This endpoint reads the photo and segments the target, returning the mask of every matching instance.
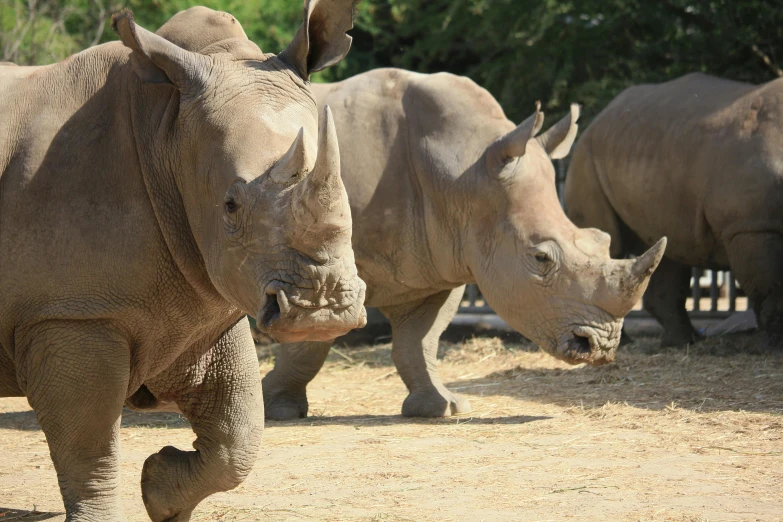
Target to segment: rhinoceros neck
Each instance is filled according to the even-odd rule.
[[[204,260],[190,226],[184,201],[180,189],[181,178],[185,176],[182,158],[188,155],[178,137],[176,122],[179,106],[179,93],[173,88],[144,86],[137,83],[130,91],[133,132],[143,180],[160,230],[173,261],[181,273],[203,301],[219,308],[230,308],[229,303],[222,298],[211,282]]]

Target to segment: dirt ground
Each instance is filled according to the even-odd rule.
[[[641,339],[620,350],[616,363],[601,368],[569,367],[518,339],[486,337],[442,343],[442,375],[450,388],[468,397],[475,411],[468,415],[442,420],[408,420],[398,414],[406,392],[392,365],[389,343],[333,350],[325,368],[310,386],[311,417],[300,421],[268,423],[258,461],[249,479],[235,491],[213,496],[201,504],[193,520],[365,520],[412,521],[579,520],[688,521],[783,520],[783,354],[759,352],[754,335],[732,335],[687,348],[659,350],[655,339]],[[63,520],[61,503],[45,440],[25,399],[0,399],[0,515],[0,521],[15,520],[19,510],[37,510],[40,514],[18,520]],[[186,449],[194,438],[186,423],[174,414],[141,414],[126,412],[122,433],[122,494],[129,521],[146,520],[138,483],[145,457],[168,443]],[[259,347],[262,374],[271,368],[276,346]]]

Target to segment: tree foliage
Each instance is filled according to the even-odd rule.
[[[760,84],[781,75],[777,60],[783,60],[783,13],[777,0],[389,0],[369,2],[359,25],[360,32],[351,59],[363,65],[392,65],[424,72],[442,70],[467,75],[492,92],[512,118],[518,121],[532,112],[535,100],[541,100],[548,110],[563,115],[571,102],[583,103],[588,119],[628,85],[663,81],[696,71]]]
[[[587,120],[627,86],[638,83],[663,81],[696,71],[760,84],[783,74],[783,11],[776,0],[489,0],[364,0],[358,11],[353,50],[345,62],[315,77],[316,81],[338,80],[375,67],[396,66],[423,72],[446,71],[469,76],[493,93],[512,119],[519,121],[531,113],[535,101],[539,99],[554,117],[564,113],[571,102],[583,103]],[[233,13],[240,21],[248,35],[265,51],[278,52],[289,42],[301,19],[301,1],[293,0],[0,0],[0,59],[28,65],[53,62],[86,47],[115,38],[105,20],[112,12],[130,6],[141,24],[153,30],[179,10],[198,4]]]

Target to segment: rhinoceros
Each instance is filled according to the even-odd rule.
[[[437,370],[438,339],[456,313],[467,283],[477,283],[485,299],[506,322],[552,355],[570,363],[604,364],[614,359],[624,317],[640,298],[664,251],[665,237],[637,260],[611,260],[608,235],[596,229],[579,229],[567,219],[557,197],[552,159],[566,157],[576,136],[579,107],[573,104],[568,115],[537,137],[545,116],[539,109],[518,126],[508,120],[494,98],[471,80],[446,73],[422,74],[396,69],[378,69],[338,83],[312,85],[320,106],[332,105],[341,149],[342,175],[354,218],[353,245],[360,276],[367,284],[367,305],[380,308],[392,325],[392,358],[409,392],[402,405],[403,416],[437,417],[470,411],[469,401],[452,393],[442,383]],[[307,416],[306,385],[323,365],[331,341],[286,344],[263,382],[267,419],[286,419]]]
[[[557,196],[551,159],[566,157],[575,138],[579,108],[572,105],[569,115],[536,138],[545,117],[539,109],[518,127],[508,120],[492,96],[469,79],[444,73],[427,75],[396,69],[378,69],[335,84],[312,84],[319,106],[333,106],[340,147],[343,182],[347,188],[354,222],[353,245],[360,276],[368,285],[367,304],[380,308],[393,324],[393,362],[410,392],[401,409],[405,416],[443,416],[470,411],[469,402],[446,389],[438,375],[436,355],[439,337],[455,314],[467,283],[477,283],[489,303],[508,323],[555,356],[571,363],[604,364],[614,359],[624,317],[640,298],[666,247],[665,237],[635,261],[609,259],[609,235],[595,229],[577,229],[564,215]],[[267,417],[280,420],[307,416],[306,385],[320,370],[333,342],[329,341],[286,344],[263,383]],[[191,10],[180,24],[162,27],[158,33],[187,48],[196,49],[222,34],[214,23],[207,39],[187,27],[202,27],[210,12]],[[237,30],[226,24],[225,34]]]
[[[567,214],[577,225],[595,227],[610,233],[614,258],[640,252],[662,234],[669,238],[669,245],[644,297],[644,306],[664,327],[662,346],[681,345],[697,339],[685,308],[692,268],[731,269],[752,301],[760,326],[768,331],[771,344],[779,344],[783,326],[783,96],[783,79],[758,86],[699,74],[691,74],[666,83],[634,86],[624,91],[599,114],[578,141],[567,176],[565,198]]]
[[[265,54],[239,32],[195,53],[138,26],[129,11],[113,18],[121,41],[93,47],[53,66],[0,68],[0,396],[27,396],[46,435],[69,521],[123,521],[118,494],[119,427],[123,403],[138,409],[178,409],[188,418],[197,437],[192,452],[167,447],[145,460],[141,479],[142,497],[151,520],[188,521],[195,506],[208,495],[236,487],[254,466],[263,428],[263,399],[257,359],[245,314],[255,315],[262,328],[281,341],[328,340],[364,324],[364,283],[358,278],[352,251],[350,208],[341,179],[334,121],[328,108],[320,115],[308,81],[310,74],[338,62],[349,50],[353,8],[351,0],[306,0],[303,23],[281,55]],[[218,13],[225,24],[240,26],[233,18]]]

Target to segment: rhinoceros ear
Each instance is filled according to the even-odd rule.
[[[577,121],[580,114],[580,107],[576,104],[572,104],[570,108],[570,114],[566,116],[540,136],[536,138],[552,159],[561,159],[568,155],[576,137],[578,128]]]
[[[529,117],[513,130],[495,141],[487,150],[487,158],[490,170],[494,172],[498,171],[509,159],[524,156],[528,142],[532,139],[542,127],[544,119],[544,114],[540,110],[540,102],[536,102],[536,110],[534,114]]]
[[[136,25],[131,11],[125,10],[113,16],[112,26],[119,35],[124,45],[132,50],[131,60],[135,73],[144,83],[165,84],[172,84],[181,90],[198,82],[201,78],[201,72],[206,70],[206,57],[183,49],[163,38]]]
[[[353,27],[353,17],[354,7],[358,0],[305,0],[303,22],[288,47],[280,54],[281,58],[291,64],[304,80],[308,80],[311,74],[336,64],[347,54],[351,46],[352,38],[345,33]]]

